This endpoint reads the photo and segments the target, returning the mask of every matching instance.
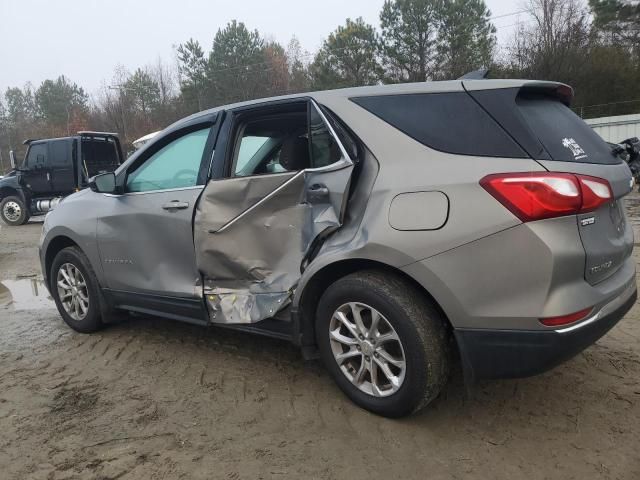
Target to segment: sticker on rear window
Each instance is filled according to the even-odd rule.
[[[579,144],[572,138],[563,138],[562,145],[566,148],[570,149],[574,157],[574,160],[580,160],[578,159],[588,158],[585,152]]]

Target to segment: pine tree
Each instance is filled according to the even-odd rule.
[[[385,0],[380,16],[383,60],[386,68],[386,80],[392,82],[411,82],[424,81],[432,78],[437,65],[436,56],[436,44],[440,13],[441,1],[437,0]]]
[[[491,14],[483,0],[451,0],[441,5],[440,18],[437,41],[437,58],[438,68],[435,77],[439,79],[455,79],[468,72],[482,68],[488,68],[492,61],[494,48],[496,43],[495,28],[490,21]]]
[[[47,124],[51,135],[62,134],[70,134],[70,123],[72,116],[78,112],[86,110],[88,103],[88,97],[84,90],[76,84],[67,80],[65,76],[61,75],[55,80],[45,80],[36,91],[34,95],[36,111],[39,117]]]
[[[160,103],[160,89],[156,81],[152,78],[150,74],[140,68],[138,68],[130,78],[124,83],[124,88],[133,108],[139,110],[143,117],[147,117],[153,109],[157,108]]]
[[[233,20],[223,29],[219,29],[215,36],[206,69],[207,80],[212,89],[211,95],[208,99],[211,104],[218,105],[255,98],[260,84],[260,69],[265,67],[264,48],[264,42],[257,30],[252,31],[248,30],[244,23]]]
[[[179,62],[180,85],[182,96],[185,102],[190,105],[194,105],[196,110],[199,111],[203,110],[204,97],[206,86],[206,66],[207,62],[205,58],[203,49],[198,41],[190,39],[184,44],[180,44],[177,49],[177,54]]]
[[[338,27],[324,42],[310,67],[313,87],[317,89],[322,89],[369,85],[378,83],[382,75],[382,69],[379,62],[377,45],[378,41],[374,27],[365,23],[362,18],[358,18],[354,21],[347,19],[345,25]]]

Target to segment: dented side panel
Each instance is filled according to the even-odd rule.
[[[273,316],[289,304],[302,273],[304,260],[316,238],[341,226],[353,165],[342,147],[340,160],[326,167],[279,174],[232,178],[210,181],[206,186],[195,214],[194,225],[194,237],[197,266],[203,277],[204,291],[212,322],[244,324],[257,322]],[[337,138],[328,126],[337,143]]]

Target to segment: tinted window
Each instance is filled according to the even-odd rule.
[[[49,142],[49,156],[50,162],[52,166],[61,167],[67,167],[71,166],[71,142],[68,140],[58,140]]]
[[[28,152],[27,163],[27,168],[32,168],[38,165],[44,166],[46,164],[47,152],[47,143],[41,143],[39,144],[35,144],[30,147]]]
[[[419,142],[434,149],[450,153],[480,156],[513,157],[526,157],[525,153],[495,121],[465,92],[454,92],[450,93],[418,94],[395,95],[352,98],[354,102]]]
[[[531,94],[517,96],[516,104],[528,125],[553,160],[560,161],[592,163],[619,163],[619,159],[611,153],[611,149],[601,137],[592,130],[588,125],[561,102],[551,97]]]
[[[127,192],[139,192],[177,188],[184,188],[191,187],[196,185],[201,162],[210,128],[200,130],[190,133],[173,141],[154,154],[132,173],[127,177]]]

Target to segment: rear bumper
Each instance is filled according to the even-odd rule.
[[[577,324],[555,330],[502,330],[480,329],[456,329],[455,333],[467,379],[473,380],[479,379],[515,378],[535,375],[546,371],[571,358],[594,343],[616,325],[633,306],[637,298],[635,281],[634,285],[591,317]]]

